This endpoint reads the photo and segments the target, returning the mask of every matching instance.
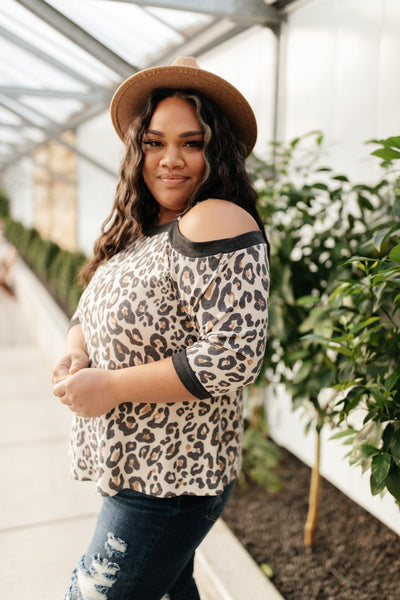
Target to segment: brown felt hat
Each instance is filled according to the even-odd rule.
[[[137,72],[122,83],[113,96],[110,108],[112,122],[120,138],[124,141],[124,137],[132,118],[144,105],[151,92],[156,89],[165,88],[181,90],[190,89],[198,91],[213,101],[216,106],[225,114],[238,138],[245,144],[248,156],[255,145],[257,134],[257,125],[253,111],[246,99],[235,87],[219,76],[200,68],[195,59],[191,57],[181,57],[176,59],[172,65],[153,67]]]

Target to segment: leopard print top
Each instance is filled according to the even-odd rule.
[[[72,323],[80,322],[87,350],[93,367],[104,369],[124,368],[172,356],[174,367],[183,384],[199,400],[171,403],[123,403],[102,417],[85,418],[74,415],[71,438],[72,474],[75,479],[96,481],[98,491],[103,495],[113,495],[127,487],[150,495],[166,497],[184,494],[216,495],[239,474],[241,463],[242,413],[242,389],[257,378],[265,350],[269,280],[267,248],[261,232],[250,232],[234,238],[194,244],[183,236],[176,221],[157,228],[149,235],[136,240],[130,247],[99,267],[82,296]]]

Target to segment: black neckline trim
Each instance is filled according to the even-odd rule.
[[[190,257],[194,257],[211,256],[218,253],[228,253],[243,249],[260,244],[266,244],[265,240],[261,231],[251,231],[234,237],[202,242],[195,242],[184,237],[179,228],[179,222],[178,220],[168,224],[171,228],[169,232],[169,238],[172,246],[181,253]]]
[[[160,225],[153,226],[149,231],[148,236],[152,236],[163,233],[170,230],[176,222],[176,220]]]

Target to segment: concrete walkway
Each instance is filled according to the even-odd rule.
[[[84,552],[92,534],[100,502],[92,484],[73,481],[69,475],[68,438],[71,415],[52,394],[50,376],[53,364],[60,354],[65,334],[66,319],[24,264],[15,264],[18,301],[8,295],[0,288],[0,402],[1,408],[0,431],[0,563],[1,597],[17,600],[62,600],[69,581],[71,572],[80,556]],[[283,600],[223,522],[219,521],[199,549],[196,567],[196,575],[202,600]]]
[[[94,525],[99,502],[91,486],[80,485],[70,479],[67,445],[70,416],[52,395],[50,383],[51,364],[34,339],[29,324],[22,319],[17,303],[0,289],[0,397],[1,409],[0,434],[0,555],[1,597],[17,600],[62,600],[74,565],[85,548]]]

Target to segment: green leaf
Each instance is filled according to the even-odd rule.
[[[299,383],[304,381],[309,375],[311,371],[312,365],[312,361],[310,360],[303,362],[303,363],[300,368],[295,375],[295,379],[296,383]]]
[[[389,474],[386,479],[386,486],[391,495],[392,495],[397,499],[395,500],[400,500],[400,469],[396,466],[392,464],[392,467]]]
[[[366,443],[360,444],[355,443],[354,441],[352,450],[350,454],[349,461],[349,465],[361,464],[363,472],[370,468],[371,461],[373,456],[377,455],[380,451],[374,446],[372,446]]]
[[[397,382],[400,378],[400,371],[396,371],[390,375],[384,380],[384,384],[385,388],[387,391],[391,391],[396,384]]]
[[[371,474],[370,479],[370,487],[372,495],[376,495],[380,493],[384,490],[385,486],[385,480],[384,480],[378,484],[373,476]]]
[[[398,244],[390,251],[389,256],[390,260],[394,261],[395,262],[400,263],[400,244]]]
[[[390,468],[391,464],[391,457],[386,453],[376,455],[372,460],[371,467],[371,473],[373,477],[378,485],[384,481],[389,473]]]
[[[345,182],[349,182],[349,178],[343,175],[338,175],[331,178],[334,180]]]
[[[345,398],[345,403],[347,404],[354,401],[354,400],[358,400],[364,395],[366,391],[364,387],[360,386],[355,386],[348,392]],[[360,431],[358,435],[362,433]]]
[[[329,189],[327,185],[323,183],[317,182],[312,185],[312,189],[313,188],[324,191],[328,191],[328,189]]]
[[[397,195],[394,202],[393,206],[393,210],[397,218],[400,218],[400,196],[398,195]]]
[[[391,136],[387,138],[380,140],[380,144],[381,143],[386,147],[393,147],[393,146],[400,149],[400,136]]]
[[[363,458],[376,457],[376,456],[378,452],[378,448],[369,444],[364,443],[359,447],[361,457]]]
[[[392,434],[390,449],[392,454],[397,460],[400,459],[400,430],[398,430]]]
[[[337,347],[333,345],[330,346],[330,347],[340,354],[344,354],[343,355],[348,357],[352,357],[353,354],[351,350],[343,346],[339,346]]]
[[[388,231],[387,236],[389,237],[394,233],[395,233],[400,230],[400,222],[398,223],[397,223]],[[396,203],[398,203],[400,210],[400,197],[399,195],[396,199]],[[400,215],[396,215],[399,216],[400,218]]]
[[[387,450],[390,448],[392,440],[392,436],[394,435],[395,430],[392,423],[390,421],[385,428],[383,433],[382,435],[383,445],[383,449]]]
[[[369,421],[357,434],[355,438],[354,445],[356,446],[361,445],[366,443],[370,445],[378,447],[381,439],[382,433],[382,428],[381,424],[374,421]]]
[[[350,436],[356,434],[356,430],[354,428],[350,427],[349,428],[343,431],[338,432],[333,435],[329,437],[330,440],[337,439],[344,437]]]
[[[312,304],[317,304],[321,301],[320,297],[311,295],[306,295],[301,297],[300,297],[296,300],[296,304],[299,306],[306,306]]]
[[[385,161],[389,161],[393,160],[400,159],[400,152],[397,151],[386,147],[372,152],[371,154],[380,158],[384,159]]]
[[[360,208],[366,208],[371,211],[375,210],[373,205],[367,197],[361,194],[359,194],[358,199],[358,201]],[[399,157],[400,159],[400,155],[399,153]]]
[[[371,324],[377,321],[379,321],[380,317],[368,317],[359,323],[353,328],[351,329],[350,333],[354,334],[355,333],[367,327]]]
[[[389,229],[387,227],[376,232],[373,238],[373,243],[376,249],[379,251],[381,250],[382,243],[385,239],[388,233],[389,233]]]
[[[274,574],[273,571],[273,570],[270,565],[266,563],[262,563],[260,566],[261,569],[264,574],[267,578],[272,579]]]
[[[369,391],[374,398],[379,408],[384,409],[386,403],[386,399],[383,393],[379,390],[370,387]]]
[[[326,315],[326,310],[319,307],[315,307],[308,315],[299,326],[298,329],[300,333],[304,333],[313,329],[317,326],[316,325],[321,323],[321,319],[324,319]]]

